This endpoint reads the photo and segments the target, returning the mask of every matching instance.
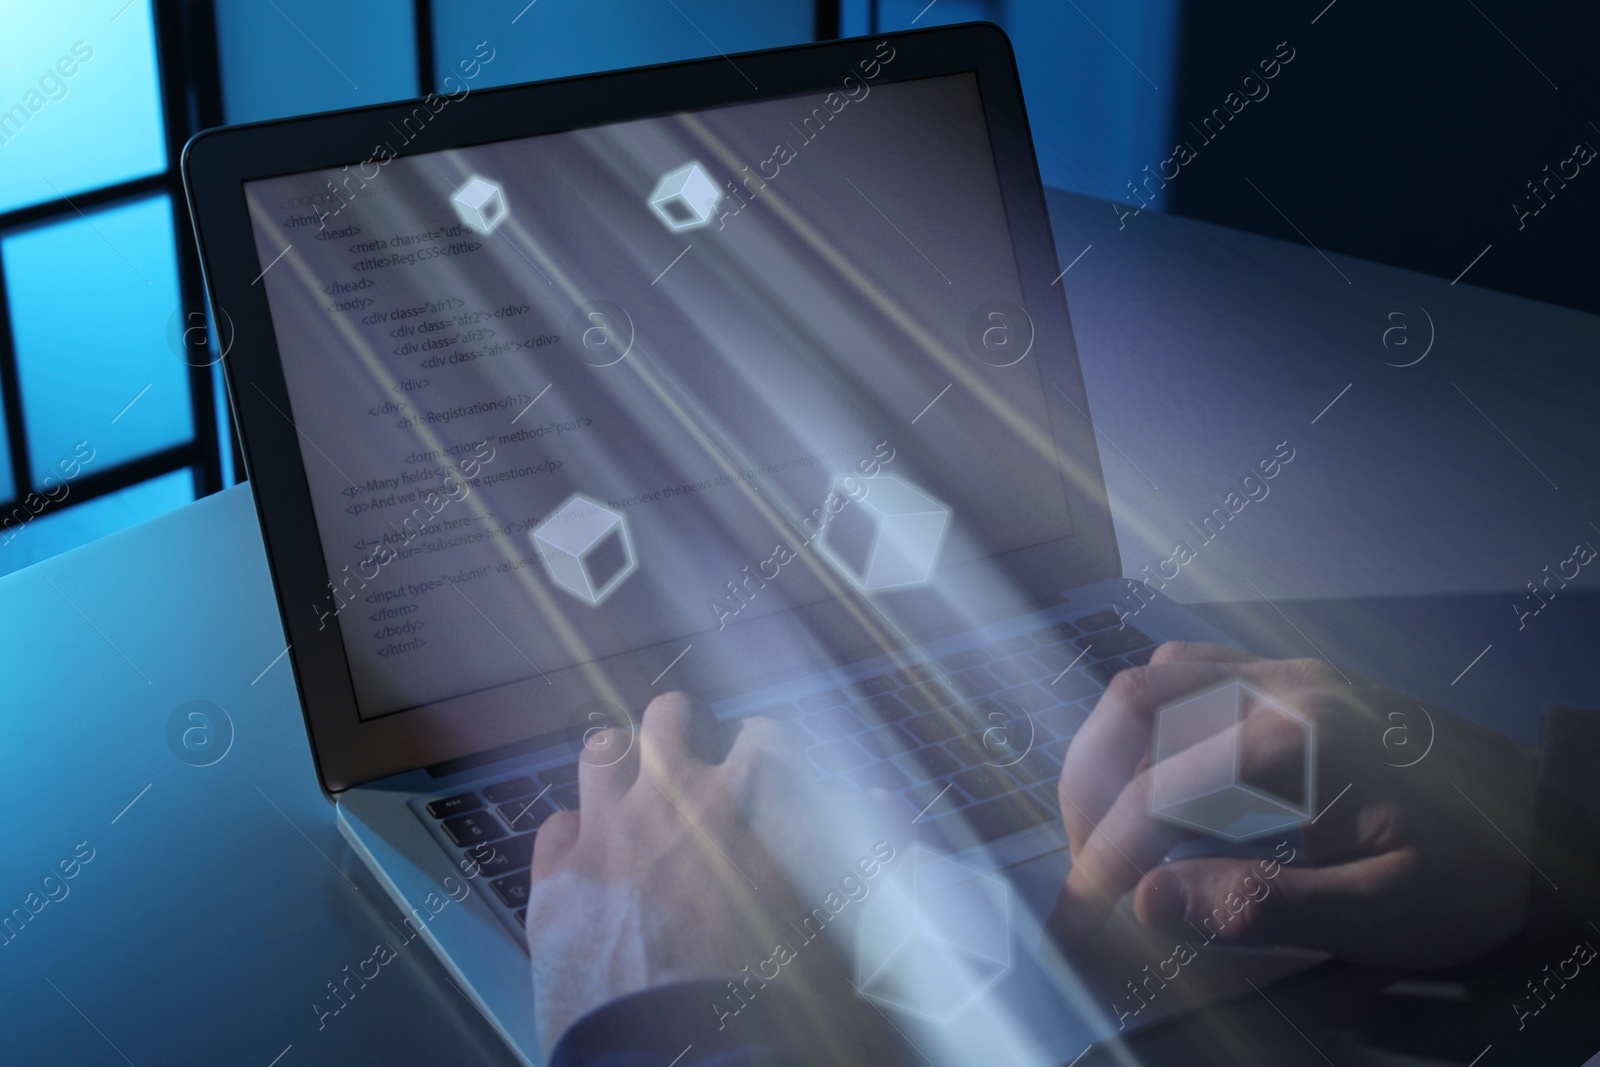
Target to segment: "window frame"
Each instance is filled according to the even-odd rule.
[[[92,216],[93,212],[165,194],[170,203],[180,310],[204,312],[205,306],[197,253],[190,235],[179,164],[183,147],[192,131],[222,122],[212,3],[176,5],[151,3],[166,166],[159,172],[0,213],[0,234]],[[71,502],[51,506],[51,514],[129,488],[156,477],[186,468],[192,471],[196,499],[223,489],[222,432],[233,438],[231,420],[219,429],[211,366],[189,366],[187,377],[194,430],[191,440],[73,479]],[[14,510],[39,489],[35,487],[10,305],[12,293],[0,258],[0,391],[3,397],[9,464],[14,483],[13,497],[0,503],[0,515]]]

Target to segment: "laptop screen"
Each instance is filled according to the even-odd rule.
[[[1069,535],[1071,522],[976,76],[965,73],[876,85],[868,71],[894,62],[888,45],[834,90],[396,158],[414,130],[390,124],[368,159],[342,168],[249,181],[245,190],[291,409],[331,585],[319,604],[287,605],[341,631],[363,720],[453,700],[657,643],[687,639],[706,646],[731,627],[832,597],[862,597],[892,617],[913,593],[937,592],[950,569]],[[419,105],[416,122],[449,121]]]

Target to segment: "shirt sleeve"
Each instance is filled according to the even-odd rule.
[[[612,1001],[578,1020],[563,1034],[552,1055],[549,1067],[764,1067],[807,1067],[824,1062],[832,1067],[892,1067],[913,1062],[909,1050],[887,1024],[856,997],[848,996],[826,1004],[809,1003],[785,989],[768,988],[736,1010],[729,1010],[728,982],[705,980],[658,986]]]
[[[1568,943],[1575,932],[1588,931],[1585,905],[1600,898],[1600,710],[1551,706],[1541,720],[1538,787],[1530,883],[1530,922],[1524,940],[1537,945]]]
[[[1541,722],[1540,755],[1540,782],[1543,789],[1560,797],[1573,814],[1585,816],[1591,825],[1600,826],[1600,711],[1558,706],[1547,710]]]

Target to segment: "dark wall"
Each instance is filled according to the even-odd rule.
[[[1327,0],[1200,2],[1185,4],[1173,135],[1197,146],[1196,157],[1166,188],[1166,210],[1293,240],[1307,239],[1322,247],[1454,279],[1489,245],[1463,281],[1600,313],[1600,157],[1580,168],[1572,155],[1580,141],[1600,150],[1600,6],[1590,0],[1520,5],[1506,0],[1339,0],[1324,11]],[[1296,56],[1270,83],[1270,95],[1244,108],[1209,144],[1186,125],[1210,113],[1284,40]],[[1542,211],[1525,183],[1549,181]],[[1578,168],[1564,186],[1553,174]],[[1514,203],[1531,212],[1520,221]]]

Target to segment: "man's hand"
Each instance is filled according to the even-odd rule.
[[[1124,892],[1134,890],[1134,911],[1144,925],[1187,936],[1216,914],[1217,940],[1239,945],[1296,945],[1367,963],[1400,967],[1448,965],[1478,956],[1520,929],[1525,919],[1536,761],[1533,751],[1358,678],[1349,680],[1325,663],[1313,660],[1271,661],[1223,646],[1169,643],[1158,648],[1148,666],[1118,673],[1068,751],[1058,791],[1074,860],[1051,924],[1057,935],[1070,945],[1098,931]],[[1315,819],[1301,826],[1306,866],[1284,866],[1268,884],[1258,860],[1207,857],[1162,863],[1173,846],[1200,835],[1152,813],[1152,762],[1156,715],[1173,702],[1235,678],[1312,722],[1315,739]],[[1240,778],[1292,790],[1304,767],[1304,733],[1258,704],[1249,704],[1237,735]],[[1216,759],[1203,742],[1171,758],[1174,768]]]
[[[572,1022],[611,1000],[655,985],[698,978],[734,977],[771,955],[782,921],[803,913],[774,847],[792,862],[807,859],[828,821],[806,793],[809,776],[798,763],[800,746],[786,741],[784,726],[764,718],[745,720],[723,763],[706,763],[691,744],[697,723],[706,713],[681,693],[657,697],[645,711],[637,740],[615,763],[579,762],[580,812],[554,814],[540,829],[533,857],[527,922],[542,1038],[548,1051]],[[626,731],[590,739],[594,751],[614,752],[629,745]],[[826,950],[817,949],[808,964],[822,963]]]

